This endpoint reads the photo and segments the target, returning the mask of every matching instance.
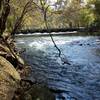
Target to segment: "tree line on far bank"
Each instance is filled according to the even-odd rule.
[[[70,29],[77,28],[83,28],[85,27],[90,29],[90,31],[92,30],[94,31],[100,29],[100,0],[85,0],[88,2],[80,2],[80,0],[71,0],[71,2],[68,1],[70,0],[57,0],[57,1],[52,3],[47,0],[1,0],[0,3],[0,34],[5,33],[13,34],[21,30],[29,30],[36,29],[34,30],[40,29],[45,30],[45,24],[44,19],[46,14],[46,19],[48,23],[48,27],[51,29],[67,29],[72,28]]]

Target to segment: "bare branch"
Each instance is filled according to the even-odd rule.
[[[44,4],[43,6],[43,3],[41,1],[42,0],[40,0],[42,8],[43,12],[42,10],[43,14],[43,16],[46,29],[49,30],[47,19],[47,13],[49,6],[49,4],[46,8]],[[58,51],[59,53],[59,58],[61,54],[61,51],[57,45],[56,44],[53,38],[51,33],[49,32],[48,32],[51,39],[55,47]]]
[[[28,8],[30,8],[32,1],[33,0],[31,0],[26,3],[20,16],[16,21],[13,29],[11,33],[11,35],[14,35],[19,29],[20,27],[21,29],[21,24],[24,16],[27,14],[28,10]]]

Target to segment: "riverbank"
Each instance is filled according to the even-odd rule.
[[[79,31],[81,29],[77,28],[66,28],[68,29],[64,28],[60,28],[62,29],[30,29],[22,30],[16,33],[17,34],[24,33],[22,34],[33,33],[48,33],[57,32],[55,33],[64,32],[68,32]]]
[[[100,30],[93,27],[91,28],[92,27],[88,28],[82,27],[74,28],[75,27],[71,28],[58,28],[44,29],[29,29],[21,30],[18,32],[15,33],[17,34],[23,33],[22,34],[32,33],[30,34],[35,33],[57,33],[61,32],[64,33],[62,32],[69,33],[67,32],[71,33],[75,32],[75,31],[79,33],[79,32],[84,33],[91,33],[92,31],[92,33],[96,32],[100,32]]]
[[[14,51],[14,45],[12,44],[11,43],[9,39],[9,43],[2,38],[0,38],[0,100],[12,100],[12,99],[17,88],[19,83],[21,80],[20,74],[18,72],[16,68],[16,64],[14,63],[18,63],[17,62],[14,56],[11,52],[11,50]],[[20,61],[17,65],[18,68],[20,62],[21,65],[21,63]],[[10,46],[12,45],[11,49],[9,46],[8,48],[8,44]],[[18,58],[22,61],[19,57],[18,55]]]
[[[0,39],[0,100],[35,100],[39,99],[43,100],[47,100],[47,98],[50,97],[48,100],[54,100],[55,96],[51,93],[47,87],[43,85],[40,85],[36,82],[32,82],[31,80],[27,79],[28,77],[31,73],[31,67],[27,64],[25,62],[22,57],[21,58],[20,52],[18,48],[16,48],[16,46],[13,40],[11,39],[10,39],[6,41],[4,41],[1,37]],[[45,95],[46,93],[46,97]]]
[[[87,32],[80,32],[74,31],[72,32],[56,32],[58,33],[53,32],[49,34],[50,33],[26,33],[28,34],[21,33],[19,34],[15,34],[15,37],[33,37],[31,36],[35,37],[46,36],[51,36],[49,35],[56,36],[100,36],[100,32],[93,32],[87,33],[89,32],[85,33]]]

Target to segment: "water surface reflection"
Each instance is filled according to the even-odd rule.
[[[51,41],[50,37],[26,37],[16,38],[17,43],[16,43],[18,47],[25,48],[26,48],[26,50],[23,55],[24,57],[27,61],[32,67],[32,72],[31,79],[33,80],[37,80],[38,82],[45,83],[50,87],[56,90],[60,90],[63,91],[57,94],[56,93],[57,99],[58,100],[100,100],[100,40],[96,37],[88,36],[84,37],[80,36],[55,36],[54,39],[57,45],[58,45],[62,52],[65,58],[66,57],[71,63],[71,65],[63,64],[62,63],[59,59],[58,55],[58,51],[56,49],[53,45],[52,41]]]

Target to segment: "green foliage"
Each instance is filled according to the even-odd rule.
[[[91,26],[96,28],[99,29],[100,29],[100,0],[93,0],[89,3],[95,6],[94,7],[93,11],[95,16],[95,20],[94,21],[91,25]]]
[[[96,14],[100,17],[100,0],[96,0],[94,4],[95,4],[95,10]]]
[[[90,25],[92,24],[90,23],[93,23],[95,19],[95,17],[93,13],[90,9],[82,9],[80,12],[80,21],[81,25],[86,27]]]
[[[69,2],[69,0],[56,0],[58,1],[54,3],[53,7],[49,4],[47,0],[31,0],[31,3],[27,10],[27,12],[22,19],[21,25],[20,29],[29,29],[44,28],[43,13],[47,12],[46,13],[48,24],[50,28],[64,28],[73,26],[74,27],[80,27],[78,26],[86,27],[92,24],[96,23],[96,25],[98,25],[97,22],[100,22],[100,0],[87,0],[87,5],[82,6],[78,0],[72,0],[72,2]],[[17,20],[20,18],[23,11],[23,9],[25,5],[29,0],[11,0],[10,3],[10,7],[11,7],[9,16],[8,16],[6,25],[6,30],[7,32],[11,32],[12,31]],[[92,8],[91,5],[94,6],[96,7],[94,8]],[[36,5],[32,3],[33,2],[37,3],[36,4]],[[0,16],[1,14],[1,8],[0,10]],[[2,8],[1,4],[0,7]]]

